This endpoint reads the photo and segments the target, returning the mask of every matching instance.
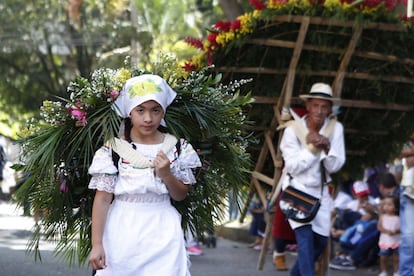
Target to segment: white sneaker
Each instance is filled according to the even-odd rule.
[[[382,271],[379,275],[380,276],[388,276],[387,272],[386,271]]]

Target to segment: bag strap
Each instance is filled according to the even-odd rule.
[[[325,185],[327,181],[326,180],[326,172],[325,168],[323,164],[323,161],[321,161],[320,164],[321,180],[321,198],[323,194],[323,188]]]

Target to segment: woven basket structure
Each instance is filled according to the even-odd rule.
[[[276,15],[270,21],[257,25],[253,33],[236,46],[219,49],[214,52],[213,58],[217,71],[223,73],[226,80],[249,78],[254,80],[244,88],[252,91],[256,101],[250,112],[250,118],[255,125],[252,129],[265,141],[263,134],[274,129],[280,122],[279,115],[283,107],[302,108],[304,103],[297,96],[308,93],[312,84],[316,82],[326,82],[333,86],[334,96],[342,98],[338,116],[339,120],[344,124],[347,153],[347,163],[345,167],[354,172],[362,172],[361,168],[380,162],[388,161],[398,153],[402,144],[414,130],[413,118],[414,98],[414,32],[405,25],[398,23],[371,22],[367,23],[312,16],[296,15]],[[272,136],[275,145],[277,145],[277,132]]]

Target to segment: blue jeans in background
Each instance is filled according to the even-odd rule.
[[[400,226],[401,232],[401,242],[399,250],[399,274],[402,276],[414,276],[414,201],[410,199],[403,195],[404,188],[406,187],[402,186],[400,196],[400,218],[401,222]]]
[[[298,257],[294,265],[291,270],[291,276],[315,276],[315,262],[323,252],[327,245],[328,237],[322,236],[312,231],[312,225],[306,225],[295,229],[294,231],[296,236]]]

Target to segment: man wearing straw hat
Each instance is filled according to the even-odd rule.
[[[327,244],[330,228],[330,221],[332,201],[326,183],[329,183],[330,178],[329,174],[339,171],[345,162],[345,152],[343,127],[332,114],[332,106],[338,103],[339,99],[333,97],[330,85],[323,83],[315,83],[308,94],[299,96],[305,101],[307,114],[301,118],[296,118],[300,131],[293,125],[288,125],[285,130],[280,145],[284,161],[284,175],[288,174],[293,178],[290,182],[288,176],[282,179],[283,189],[290,185],[305,192],[321,199],[321,206],[315,218],[310,223],[300,223],[292,220],[288,220],[295,233],[298,246],[298,257],[291,271],[291,275],[315,275],[315,262],[322,253]],[[322,184],[322,173],[326,176],[326,182]]]

